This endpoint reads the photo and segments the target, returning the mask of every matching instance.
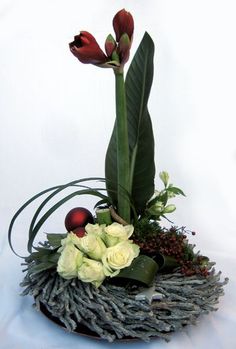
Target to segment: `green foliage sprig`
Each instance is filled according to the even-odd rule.
[[[36,252],[32,252],[29,256],[25,257],[25,259],[26,263],[31,264],[31,272],[36,273],[50,269],[54,269],[57,267],[57,263],[60,256],[60,253],[57,252],[59,247],[61,246],[61,240],[66,237],[67,234],[47,234],[47,241],[41,244],[41,247],[35,247],[33,248],[37,251]]]
[[[166,218],[166,214],[174,212],[176,210],[176,206],[173,204],[168,204],[168,200],[175,197],[175,196],[180,195],[185,196],[184,192],[179,188],[170,183],[169,182],[169,177],[168,172],[164,171],[159,174],[159,176],[164,185],[164,189],[160,191],[156,191],[153,198],[147,203],[147,206],[145,210],[145,216],[149,218],[149,219],[160,220],[162,216],[163,217]]]

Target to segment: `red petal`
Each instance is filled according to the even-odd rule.
[[[113,20],[113,24],[114,30],[116,34],[116,40],[118,43],[120,39],[122,35],[122,34],[127,33],[131,41],[132,38],[134,29],[134,21],[132,15],[124,9],[122,9],[114,16]]]
[[[79,47],[73,46],[71,48],[71,52],[83,63],[98,64],[102,64],[108,61],[107,57],[99,47],[92,45],[88,45],[90,46],[86,46],[78,48]]]
[[[80,33],[80,37],[85,41],[89,43],[95,43],[93,42],[97,43],[97,42],[93,35],[86,31],[81,31]]]
[[[108,61],[108,59],[104,52],[102,51],[97,42],[95,38],[89,33],[85,31],[82,31],[79,35],[75,36],[75,40],[71,43],[69,44],[71,52],[83,63],[100,64],[102,64]]]

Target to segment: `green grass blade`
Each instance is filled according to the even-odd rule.
[[[102,199],[104,199],[108,197],[92,189],[82,189],[84,190],[77,191],[68,195],[55,204],[42,216],[33,229],[29,232],[28,249],[29,253],[31,253],[32,249],[32,245],[35,238],[39,230],[44,223],[49,217],[54,212],[61,206],[66,202],[74,197],[74,196],[79,195],[93,195],[99,197]]]
[[[41,196],[53,190],[55,195],[57,194],[55,192],[63,186],[66,186],[64,185],[58,185],[53,187],[46,189],[35,195],[24,203],[17,211],[14,215],[9,225],[8,232],[8,242],[10,247],[14,254],[21,258],[26,258],[23,256],[21,256],[14,250],[12,242],[12,232],[15,222],[18,217],[23,211],[26,208],[33,202]],[[71,182],[66,185],[70,185],[75,184],[82,181],[90,181],[92,180],[104,182],[106,180],[102,177],[88,177],[80,180],[76,180]]]
[[[60,186],[56,186],[47,189],[37,194],[23,204],[17,211],[14,215],[10,223],[8,231],[8,239],[9,245],[14,254],[18,256],[19,257],[24,258],[24,257],[17,254],[13,247],[12,242],[12,232],[14,224],[17,218],[25,208],[38,198],[43,195],[50,191],[57,189]]]
[[[68,183],[59,187],[44,200],[37,209],[31,221],[29,229],[29,237],[30,239],[30,235],[34,227],[36,221],[40,213],[45,206],[54,196],[58,194],[62,191],[72,186],[76,186],[76,187],[80,186],[77,184],[88,180],[87,179],[87,178],[84,179],[76,180]],[[86,189],[91,189],[90,187],[81,185],[81,187],[85,188]],[[102,189],[105,190],[107,189]],[[96,190],[95,188],[94,190]]]

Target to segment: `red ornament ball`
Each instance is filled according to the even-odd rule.
[[[85,208],[81,207],[76,207],[68,212],[65,219],[65,226],[67,230],[68,231],[72,231],[77,228],[79,227],[83,227],[87,224],[90,223],[94,223],[93,217],[90,211]]]
[[[77,234],[77,237],[82,238],[84,235],[85,237],[85,234],[86,232],[84,227],[78,227],[74,229],[73,232],[76,236]]]

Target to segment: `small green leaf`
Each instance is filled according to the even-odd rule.
[[[158,199],[160,200],[157,200],[162,202],[164,206],[167,204],[168,200],[168,193],[165,189],[162,194],[158,196]]]
[[[29,256],[24,259],[28,263],[32,263],[30,262],[35,261],[35,265],[34,265],[32,270],[35,271],[41,271],[54,267],[56,267],[58,260],[61,254],[57,252],[57,248],[55,249],[51,249],[40,247],[36,247],[38,248],[35,248],[37,252],[32,252]]]
[[[57,265],[58,260],[60,256],[60,253],[56,253],[58,252],[54,253],[48,257],[48,262],[55,263],[53,264]]]
[[[50,260],[50,258],[56,254],[57,252],[57,248],[53,249],[51,249],[40,247],[35,247],[35,250],[38,252],[32,252],[27,258],[31,260],[39,261],[44,262]]]
[[[181,195],[186,196],[182,190],[180,188],[172,186],[169,186],[166,190],[173,193],[177,195]]]
[[[47,237],[48,241],[52,247],[57,247],[61,246],[61,240],[65,238],[66,238],[67,234],[57,234],[47,233]]]
[[[155,203],[159,201],[159,196],[155,196],[154,198],[150,200],[147,204],[147,208],[151,207],[151,206],[155,205]]]
[[[35,250],[38,252],[33,252],[32,251],[31,256],[34,260],[43,258],[44,256],[48,256],[52,254],[55,251],[48,249],[39,247],[35,247]]]
[[[168,193],[165,188],[163,191],[162,191],[156,196],[151,200],[148,202],[147,206],[148,208],[153,206],[157,203],[161,201],[164,206],[167,204],[168,198]]]
[[[43,271],[53,268],[55,268],[56,264],[55,266],[55,263],[51,262],[45,262],[37,264],[31,268],[31,270],[33,273],[38,272],[36,273]]]

